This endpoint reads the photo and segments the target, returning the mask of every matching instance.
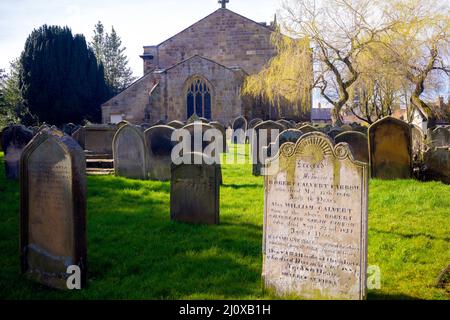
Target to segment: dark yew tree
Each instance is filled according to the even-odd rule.
[[[65,123],[80,123],[85,119],[95,123],[101,120],[101,104],[111,96],[110,91],[105,82],[103,66],[98,64],[94,53],[87,45],[84,36],[80,35],[73,36],[71,31],[68,27],[50,26],[44,25],[31,33],[26,41],[24,50],[20,59],[21,64],[20,87],[24,103],[31,113],[37,116],[41,122],[57,125]]]

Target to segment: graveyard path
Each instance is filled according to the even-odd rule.
[[[263,177],[252,177],[250,164],[237,165],[223,164],[223,184],[220,195],[220,226],[198,226],[171,222],[169,210],[170,184],[166,182],[132,180],[110,176],[88,176],[88,287],[81,291],[64,292],[51,290],[22,278],[19,273],[18,241],[19,219],[19,183],[5,180],[3,153],[0,153],[0,280],[0,298],[11,299],[260,299],[273,297],[263,295],[261,288],[261,255],[263,212]],[[435,182],[425,183],[410,180],[388,181],[370,181],[369,210],[369,265],[378,265],[381,270],[381,290],[369,290],[369,299],[450,299],[450,288],[436,288],[433,283],[450,261],[449,228],[450,186]],[[243,145],[231,145],[229,150],[248,155]]]

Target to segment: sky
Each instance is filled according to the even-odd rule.
[[[135,76],[140,77],[143,73],[142,59],[138,56],[142,54],[144,45],[156,45],[218,9],[220,5],[217,0],[128,0],[124,1],[112,0],[0,0],[0,69],[8,69],[10,61],[18,57],[22,51],[27,37],[33,30],[44,24],[52,25],[69,26],[74,34],[79,33],[84,34],[88,42],[92,39],[94,25],[100,20],[108,32],[113,25],[116,31],[121,38],[129,60],[129,64]],[[280,5],[280,0],[230,0],[226,8],[259,22],[270,22]]]

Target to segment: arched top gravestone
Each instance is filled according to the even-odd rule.
[[[323,133],[314,132],[305,134],[295,143],[286,143],[281,146],[279,153],[266,164],[268,174],[265,178],[265,199],[263,237],[263,265],[262,276],[264,288],[280,296],[292,296],[309,299],[364,299],[366,295],[368,169],[367,164],[355,160],[350,149],[346,143],[334,145],[333,141]]]
[[[130,124],[125,124],[119,128],[114,137],[112,142],[115,174],[118,176],[135,179],[146,179],[146,159],[145,144],[143,134],[140,128]]]
[[[360,132],[354,131],[347,131],[337,135],[334,140],[336,144],[344,142],[348,144],[351,148],[354,156],[356,160],[366,163],[370,163],[369,162],[368,140],[366,135]]]
[[[305,133],[313,132],[317,132],[321,131],[319,129],[308,124],[302,124],[298,126],[297,125],[297,129]]]
[[[177,120],[172,120],[174,121],[170,121],[167,125],[168,126],[175,128],[173,129],[179,129],[186,125],[182,122]]]
[[[372,124],[369,128],[369,150],[371,174],[372,178],[389,179],[410,179],[412,176],[412,148],[411,127],[404,121],[391,117],[386,117]]]
[[[66,273],[69,266],[78,266],[81,272],[81,286],[85,285],[86,277],[86,162],[83,150],[72,138],[53,128],[46,128],[39,132],[23,151],[21,159],[20,194],[21,203],[20,210],[20,241],[21,271],[29,277],[43,284],[60,289],[67,289],[66,280],[71,273]]]
[[[428,139],[431,144],[432,147],[441,147],[450,146],[450,131],[448,128],[442,127],[437,127],[431,131],[429,135],[429,139]]]
[[[11,125],[3,130],[2,139],[2,147],[4,151],[5,170],[6,178],[15,180],[19,179],[19,167],[20,159],[22,152],[24,148],[29,142],[33,137],[33,132],[22,125]]]
[[[235,119],[232,124],[232,129],[235,130],[241,129],[245,131],[248,129],[248,125],[247,121],[244,117],[240,116]]]
[[[263,122],[263,120],[259,118],[254,118],[256,119],[252,119],[248,124],[248,129],[254,128],[257,125],[262,122]]]
[[[174,127],[161,125],[159,126],[155,126],[148,129],[144,132],[147,157],[147,175],[149,179],[153,180],[166,181],[171,179],[171,155],[175,142],[171,140],[172,135],[175,131]]]

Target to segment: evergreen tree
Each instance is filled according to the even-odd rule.
[[[110,97],[110,91],[105,83],[103,67],[98,64],[94,52],[87,46],[84,36],[80,35],[73,36],[71,31],[68,27],[50,26],[44,25],[31,33],[25,44],[25,48],[21,56],[20,88],[25,106],[43,122],[58,125],[69,122],[80,123],[85,119],[96,122],[100,121],[101,114],[100,105]]]
[[[95,53],[98,60],[105,67],[105,78],[108,85],[114,93],[118,93],[130,85],[135,79],[130,68],[128,66],[128,61],[125,53],[126,47],[122,47],[122,42],[113,26],[110,33],[105,33],[103,24],[99,21],[94,28],[94,35],[91,43],[91,47]]]

